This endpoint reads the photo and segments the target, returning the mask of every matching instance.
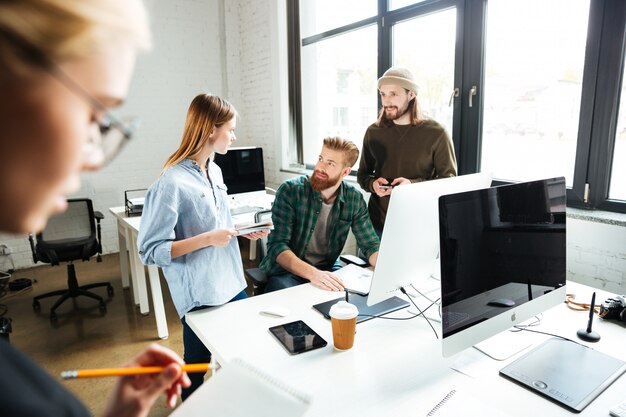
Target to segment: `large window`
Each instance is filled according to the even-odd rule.
[[[293,110],[294,136],[292,144],[299,151],[293,162],[310,166],[315,162],[322,137],[335,134],[348,137],[360,146],[366,127],[375,120],[379,104],[375,80],[393,64],[411,68],[420,86],[418,100],[429,116],[445,126],[453,140],[461,174],[490,170],[497,179],[506,182],[565,175],[568,187],[568,205],[626,212],[626,101],[624,77],[626,2],[622,0],[375,0],[352,1],[286,0],[296,5],[289,17],[295,35],[300,54],[291,56],[298,64],[291,67]]]
[[[622,73],[622,78],[621,97],[615,137],[614,153],[611,168],[611,175],[609,195],[609,199],[621,200],[626,201],[626,86],[624,83],[624,76],[626,73]]]
[[[302,48],[302,130],[304,163],[308,165],[315,164],[319,155],[323,139],[329,136],[340,136],[361,144],[366,127],[375,120],[377,109],[376,85],[377,65],[376,50],[371,48],[355,48],[354,45],[376,45],[376,25],[371,25],[362,29],[351,31],[341,36],[330,37],[307,45]],[[367,118],[362,116],[367,111]]]
[[[588,17],[590,0],[524,0],[490,0],[488,4],[486,31],[486,45],[481,170],[493,173],[495,177],[504,180],[530,180],[564,175],[568,186],[572,186],[573,180],[583,75]],[[554,16],[559,16],[563,24],[555,23]]]

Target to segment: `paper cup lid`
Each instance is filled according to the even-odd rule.
[[[332,306],[329,313],[330,316],[337,319],[350,319],[356,317],[358,314],[358,308],[354,305],[349,303],[342,299]]]

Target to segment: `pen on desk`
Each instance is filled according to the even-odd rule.
[[[161,373],[165,367],[159,366],[147,366],[143,367],[108,368],[61,371],[61,378],[66,379],[84,378],[93,377],[123,376],[130,375],[153,374]],[[190,373],[191,372],[205,372],[212,366],[208,363],[200,363],[198,364],[188,364],[181,367],[183,371]]]

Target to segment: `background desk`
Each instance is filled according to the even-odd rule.
[[[130,285],[129,275],[132,280],[132,290],[134,302],[139,306],[141,315],[147,315],[149,311],[145,271],[137,250],[137,240],[141,216],[128,217],[125,213],[125,207],[111,207],[109,210],[117,219],[120,256],[120,265],[123,287],[127,289]],[[155,315],[158,337],[165,340],[169,336],[158,270],[156,265],[148,265],[148,276]]]
[[[108,208],[110,212],[115,216],[117,221],[120,256],[120,266],[123,288],[129,288],[132,280],[132,292],[135,305],[139,306],[140,314],[145,315],[149,314],[149,307],[145,271],[137,250],[137,241],[141,216],[127,216],[124,206]],[[169,336],[159,276],[158,267],[154,265],[148,265],[148,275],[157,328],[158,338],[165,339]],[[270,208],[275,196],[266,194],[248,201],[262,207]],[[233,223],[253,222],[254,218],[254,211],[233,216]],[[250,241],[251,255],[256,242]]]
[[[441,358],[440,345],[423,319],[400,321],[376,319],[358,324],[354,348],[346,353],[333,350],[330,322],[312,308],[313,304],[336,298],[342,294],[327,292],[307,284],[235,302],[216,308],[190,313],[186,321],[211,351],[219,363],[239,357],[291,385],[313,396],[314,401],[307,416],[351,415],[360,416],[424,416],[452,388],[473,399],[474,405],[485,404],[507,415],[525,417],[530,415],[573,416],[569,411],[499,376],[497,371],[519,356],[500,362],[492,360],[471,348],[449,359]],[[267,330],[270,326],[303,319],[330,344],[326,347],[300,355],[290,356]],[[534,329],[576,338],[576,330],[586,325],[588,313],[571,311],[563,303],[544,313],[541,325]],[[603,338],[594,348],[624,360],[626,356],[626,330],[622,324],[596,319],[594,326]],[[580,414],[584,416],[608,416],[608,409],[623,400],[626,392],[626,377],[622,376]],[[477,360],[481,373],[470,377],[451,369],[450,365],[463,359],[472,360]],[[283,318],[271,318],[258,313],[268,305],[279,305],[290,309],[290,315]],[[589,301],[593,288],[568,283],[568,292],[575,292],[579,301]],[[544,340],[548,337],[521,332],[513,335]],[[597,300],[604,300],[608,294],[598,291]],[[406,312],[395,312],[394,316],[406,316]]]

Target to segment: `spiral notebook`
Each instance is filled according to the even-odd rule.
[[[293,388],[242,360],[236,359],[224,365],[169,416],[174,417],[203,417],[207,416],[234,417],[299,417],[304,415],[312,402],[308,395]]]
[[[483,417],[487,416],[492,417],[505,417],[508,415],[483,403],[478,401],[469,395],[455,389],[451,389],[448,393],[439,398],[438,402],[434,401],[431,405],[430,403],[424,415],[426,417]]]

